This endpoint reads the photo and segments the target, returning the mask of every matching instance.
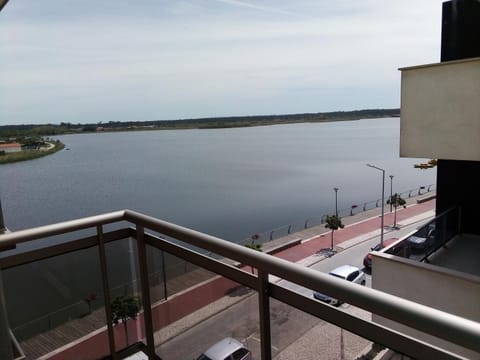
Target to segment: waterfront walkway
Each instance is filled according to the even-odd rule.
[[[277,240],[266,243],[263,247],[263,251],[268,252],[273,252],[278,256],[293,262],[297,262],[309,256],[317,253],[322,249],[327,249],[331,247],[331,231],[325,228],[325,224],[323,224],[294,233]],[[349,247],[372,238],[380,234],[381,218],[381,208],[377,208],[346,217],[342,218],[342,222],[346,228],[335,231],[334,236],[334,250],[341,251]],[[397,224],[401,225],[406,220],[429,211],[434,211],[435,206],[434,193],[430,193],[421,196],[413,197],[407,200],[406,208],[398,208],[397,213]],[[384,237],[388,238],[388,233],[392,231],[391,227],[394,222],[394,211],[390,212],[386,205],[384,219]],[[275,250],[285,248],[279,252]]]
[[[168,316],[161,318],[162,322],[157,328],[162,328],[155,333],[155,343],[160,344],[169,340],[214,314],[242,300],[242,296],[223,296],[224,292],[218,291],[218,297],[212,296],[213,291],[202,291],[203,287],[210,285],[206,282],[189,290],[187,289],[163,302],[159,306],[165,305],[165,309],[169,309]],[[291,234],[285,237],[264,244],[263,251],[293,262],[301,263],[307,266],[312,263],[311,257],[315,257],[316,262],[329,255],[324,255],[321,250],[331,248],[331,233],[323,224]],[[82,358],[89,358],[86,354],[94,353],[96,347],[100,348],[99,353],[104,353],[106,345],[106,325],[99,329],[73,341],[66,341],[64,345],[59,348],[59,343],[49,339],[48,332],[28,340],[21,344],[26,354],[27,359],[39,358],[44,359],[57,359],[76,358],[75,354],[84,354]],[[334,232],[334,248],[338,252],[379,235],[381,222],[380,207],[347,217],[342,218],[345,228]],[[419,217],[424,218],[430,217],[434,215],[435,200],[426,198],[434,198],[433,192],[408,199],[406,208],[399,208],[397,214],[397,224],[401,225],[405,222],[411,222]],[[54,332],[62,334],[64,341],[68,339],[67,335],[72,332],[71,325],[81,329],[83,322],[81,318],[76,321],[57,327]],[[385,207],[386,212],[384,219],[385,232],[384,237],[388,238],[389,226],[393,225],[394,212],[389,213],[389,207]],[[141,339],[141,327],[131,321],[129,325],[129,335],[133,341],[135,333]],[[195,304],[189,309],[189,302],[184,299],[191,297],[190,291],[195,293]],[[42,354],[38,353],[38,344],[35,338],[40,338],[43,345]],[[123,334],[116,336],[118,340],[117,344],[121,346]],[[206,279],[212,275],[205,272]],[[100,311],[98,316],[105,317]],[[53,349],[48,349],[50,343]]]

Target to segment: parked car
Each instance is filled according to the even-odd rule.
[[[412,250],[412,251],[417,252],[423,252],[427,250],[431,246],[435,240],[435,223],[431,223],[424,231],[418,231],[417,235],[413,235],[407,238],[407,242]]]
[[[400,256],[405,257],[409,257],[410,253],[409,245],[403,242],[397,246],[397,245],[392,248],[391,254]],[[379,243],[370,249],[373,251],[379,251],[391,245],[400,239],[398,238],[390,238],[383,241],[383,247],[381,243]],[[372,259],[372,254],[368,253],[364,258],[363,263],[366,268],[371,269]]]
[[[212,346],[198,357],[197,360],[252,360],[252,355],[251,351],[244,346],[241,342],[231,337],[227,337],[218,342]]]
[[[358,268],[354,266],[350,265],[343,265],[336,268],[329,272],[329,274],[338,278],[353,282],[358,284],[365,285],[366,281],[365,273]],[[342,301],[338,300],[320,292],[314,292],[313,295],[314,298],[323,302],[333,305],[338,306],[342,304]]]

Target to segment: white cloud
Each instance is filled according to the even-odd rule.
[[[265,113],[326,111],[345,108],[398,106],[399,78],[397,67],[438,61],[440,50],[441,1],[405,2],[343,1],[331,3],[300,1],[294,3],[281,1],[250,2],[233,0],[182,2],[137,2],[152,9],[131,8],[127,1],[111,14],[108,4],[103,7],[106,12],[69,15],[66,8],[60,8],[55,15],[27,13],[28,7],[11,2],[6,7],[12,7],[11,12],[3,11],[0,26],[0,92],[9,94],[0,99],[0,117],[12,122],[70,121],[79,114],[110,120],[153,119]],[[347,89],[352,96],[342,96],[341,89]]]

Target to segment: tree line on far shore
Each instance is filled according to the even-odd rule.
[[[0,140],[5,140],[28,136],[47,136],[76,133],[111,131],[165,130],[180,129],[206,129],[221,128],[244,127],[311,122],[320,122],[354,120],[370,118],[395,117],[399,117],[401,111],[397,108],[395,109],[370,109],[362,110],[296,114],[243,116],[169,120],[135,121],[115,121],[91,123],[79,123],[75,124],[67,122],[62,122],[59,124],[46,124],[10,125],[0,126]]]

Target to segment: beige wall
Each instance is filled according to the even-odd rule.
[[[425,305],[473,320],[480,322],[480,278],[455,271],[409,260],[382,253],[374,253],[372,257],[372,288],[386,292]],[[473,359],[480,359],[480,354],[447,342],[373,314],[372,320],[374,321],[439,346],[446,349]]]
[[[477,58],[401,69],[401,114],[400,137],[400,157],[453,159],[460,160],[480,160],[480,149],[478,142],[480,131],[480,58]]]

